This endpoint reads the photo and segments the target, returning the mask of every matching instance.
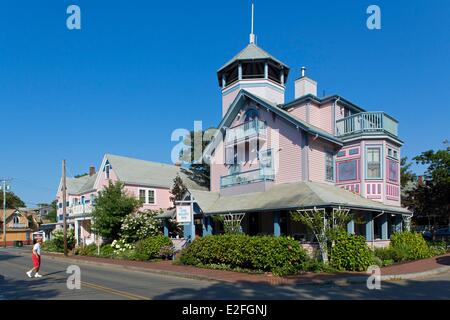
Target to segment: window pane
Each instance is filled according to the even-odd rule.
[[[381,170],[380,153],[380,149],[378,148],[368,148],[367,151],[367,178],[381,178]]]
[[[141,202],[145,203],[145,190],[139,190],[139,198]]]
[[[148,190],[148,203],[150,204],[154,204],[155,201],[154,196],[154,190]]]
[[[340,162],[338,165],[339,177],[339,181],[345,181],[356,180],[357,178],[357,160],[351,160],[353,161]]]
[[[326,180],[334,180],[333,159],[333,155],[330,153],[326,153]]]

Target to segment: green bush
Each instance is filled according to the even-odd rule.
[[[432,242],[428,242],[429,247],[431,252],[433,256],[443,255],[443,254],[447,253],[449,247],[445,241],[436,241]]]
[[[323,263],[323,262],[316,259],[308,259],[303,263],[302,268],[302,270],[305,271],[312,272],[316,273],[321,272],[333,273],[338,271],[338,270],[329,265]]]
[[[53,236],[52,240],[51,240],[58,249],[59,250],[64,250],[64,244],[63,229],[57,229],[52,232],[52,236]],[[72,250],[75,247],[76,243],[74,232],[74,229],[68,229],[67,232],[67,244],[68,250]]]
[[[307,259],[306,253],[297,241],[291,238],[284,237],[262,236],[250,236],[242,234],[227,234],[223,235],[212,235],[195,239],[188,248],[184,249],[180,258],[181,263],[189,265],[225,265],[231,269],[245,269],[267,271],[279,275],[293,274],[301,270],[303,264]]]
[[[60,253],[64,252],[64,249],[57,246],[53,240],[46,240],[48,241],[43,242],[41,246],[42,251],[47,252],[60,252]]]
[[[382,260],[396,260],[396,254],[395,250],[392,247],[388,246],[390,247],[379,248],[375,248],[374,253],[374,255]]]
[[[97,245],[93,244],[89,244],[91,245],[84,245],[77,248],[76,247],[75,253],[76,255],[93,256],[97,255]]]
[[[160,251],[162,247],[169,246],[173,246],[172,241],[167,237],[159,235],[161,236],[155,236],[147,238],[148,239],[141,240],[136,243],[135,252],[134,254],[136,259],[141,260],[146,260],[155,259],[160,257]]]
[[[434,255],[433,252],[427,244],[423,237],[420,233],[410,232],[400,232],[398,233],[394,233],[391,237],[391,241],[390,245],[392,249],[395,253],[394,261],[405,261],[421,259],[430,257]]]
[[[345,233],[343,233],[336,237],[335,243],[331,250],[331,266],[339,270],[356,271],[365,271],[372,263],[373,257],[372,253],[367,245],[364,237]]]
[[[105,244],[100,247],[100,256],[103,257],[113,257],[114,255],[114,248],[109,244]]]

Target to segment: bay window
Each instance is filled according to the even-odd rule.
[[[380,179],[382,178],[381,167],[381,151],[380,147],[369,147],[368,149],[367,147],[366,160],[366,169],[367,179]]]

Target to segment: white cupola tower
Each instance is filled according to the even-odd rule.
[[[254,6],[252,3],[252,21],[250,37],[250,43],[239,53],[222,67],[217,72],[219,84],[222,90],[222,115],[225,115],[229,107],[241,89],[246,90],[253,94],[262,98],[275,104],[283,104],[285,101],[285,85],[289,72],[289,67],[256,45],[253,27],[254,17]]]

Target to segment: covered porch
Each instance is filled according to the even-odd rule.
[[[408,222],[412,214],[407,210],[400,207],[390,206],[364,198],[358,195],[328,184],[312,182],[300,182],[274,185],[269,191],[228,196],[224,196],[217,193],[202,191],[190,191],[188,196],[180,204],[192,208],[192,222],[184,225],[185,235],[205,236],[211,234],[224,234],[224,226],[221,217],[229,215],[240,215],[240,225],[243,233],[251,235],[259,235],[290,236],[304,243],[310,243],[315,241],[313,234],[302,224],[293,220],[291,216],[292,211],[313,209],[330,211],[340,209],[348,210],[351,219],[347,226],[347,232],[364,236],[373,247],[388,245],[392,233],[408,228]],[[176,218],[175,209],[171,217]]]

